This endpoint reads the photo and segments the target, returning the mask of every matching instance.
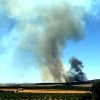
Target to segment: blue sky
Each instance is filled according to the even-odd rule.
[[[68,58],[67,57],[67,61],[69,57],[74,55],[74,56],[78,58],[83,62],[84,68],[85,69],[83,69],[86,74],[89,80],[90,79],[94,79],[98,78],[98,79],[100,78],[99,73],[100,69],[99,64],[100,66],[100,58],[99,60],[100,54],[100,29],[99,31],[100,27],[100,19],[98,17],[100,14],[100,7],[99,7],[96,9],[97,6],[95,6],[95,9],[98,10],[98,14],[96,15],[92,15],[91,13],[93,12],[90,12],[90,14],[87,14],[84,19],[85,23],[85,26],[86,32],[85,36],[80,42],[76,43],[70,42],[67,47],[64,51],[64,55],[66,53],[65,57],[66,55]],[[66,57],[65,58],[66,60]]]
[[[2,0],[0,0],[0,82],[6,83],[13,82],[19,83],[22,82],[42,82],[40,78],[42,76],[40,76],[38,68],[35,66],[36,62],[34,58],[36,58],[35,57],[34,53],[33,55],[29,53],[28,52],[25,56],[27,49],[26,47],[24,52],[22,49],[17,49],[16,44],[17,39],[18,41],[18,37],[19,35],[21,38],[21,39],[25,39],[23,38],[24,36],[26,40],[28,38],[23,34],[27,33],[27,30],[23,31],[21,30],[26,28],[24,27],[22,27],[22,24],[18,25],[21,26],[19,27],[17,27],[18,22],[22,21],[22,19],[27,20],[28,20],[29,16],[31,16],[31,9],[36,13],[38,12],[34,11],[39,7],[38,5],[46,6],[44,5],[50,6],[54,3],[56,3],[64,1],[64,0],[52,1],[53,0],[45,2],[45,0],[42,1],[42,2],[39,0],[33,1],[35,0],[18,0],[17,4],[16,2],[10,3],[11,11],[9,12],[7,8],[8,7],[9,9],[8,5],[4,5],[7,4],[5,3],[13,0],[5,0],[5,2]],[[63,63],[66,70],[67,70],[70,68],[69,59],[70,57],[74,56],[83,62],[84,67],[83,70],[86,75],[88,79],[100,79],[100,74],[99,76],[100,68],[100,22],[100,1],[98,0],[74,0],[67,0],[68,2],[70,1],[71,4],[75,6],[80,6],[84,7],[86,13],[85,14],[83,20],[85,23],[85,34],[84,38],[77,42],[69,41],[66,43],[66,47],[63,49],[63,53],[61,57]],[[29,25],[28,28],[30,32],[33,31],[31,25]],[[20,44],[23,48],[23,45],[24,40],[20,40],[22,44]],[[19,4],[22,5],[24,5],[19,9]],[[20,54],[20,50],[22,50],[23,52],[20,56]],[[16,4],[15,7],[11,5],[14,3]],[[22,35],[20,36],[20,29],[21,31],[22,33]],[[28,46],[27,42],[26,44],[25,42],[24,45]],[[34,61],[33,62],[29,61],[31,60],[34,59]],[[40,31],[41,30],[41,26],[39,26]],[[38,15],[34,16],[34,18]],[[25,14],[26,16],[22,15]],[[38,31],[33,30],[36,32]],[[19,55],[20,57],[20,59],[19,60]],[[41,23],[41,21],[38,22]],[[39,25],[37,24],[36,24],[37,26]],[[14,11],[15,9],[15,13]],[[16,60],[17,58],[17,62]],[[25,61],[25,65],[24,63]]]

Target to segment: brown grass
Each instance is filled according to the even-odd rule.
[[[24,89],[23,91],[17,91],[19,92],[24,92],[28,93],[26,92],[35,93],[85,93],[89,91],[85,91],[71,90],[67,90],[53,89],[40,89],[36,90]],[[16,92],[17,90],[18,89],[0,89],[1,90],[8,91],[12,91]]]
[[[90,91],[85,91],[71,90],[67,90],[53,89],[32,89],[34,90],[30,89],[24,89],[23,91],[17,91],[19,92],[24,92],[37,93],[85,93]],[[72,85],[75,86],[87,87],[91,87],[92,85],[92,83],[88,83],[90,84],[86,84],[76,85]],[[4,89],[0,89],[0,90],[9,91],[13,91],[15,92],[18,90],[14,88],[12,89],[6,88],[8,89],[5,88]]]
[[[9,91],[15,91],[15,93],[17,89],[10,89],[6,88],[8,89],[5,88],[4,89],[0,89],[0,90]]]
[[[86,84],[74,85],[72,86],[77,86],[86,87],[90,87],[94,84],[91,83],[90,84]]]
[[[43,89],[33,90],[27,90],[29,89],[22,91],[19,92],[24,92],[37,93],[86,93],[88,91],[84,91],[72,90],[63,90],[55,89],[51,89],[47,90],[49,89],[45,89],[41,90]]]

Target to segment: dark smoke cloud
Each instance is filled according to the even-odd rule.
[[[87,78],[85,74],[82,70],[82,68],[85,66],[83,66],[81,61],[74,57],[72,57],[69,61],[71,65],[71,67],[68,73],[67,80],[67,81],[71,82],[75,81],[79,82],[83,81],[87,81]]]

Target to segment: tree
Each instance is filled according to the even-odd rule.
[[[92,93],[96,98],[96,100],[100,100],[100,81],[98,81],[94,83],[90,89],[90,90]]]

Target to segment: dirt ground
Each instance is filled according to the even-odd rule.
[[[71,90],[57,90],[59,89],[55,90],[57,89],[52,90],[54,89],[49,90],[51,89],[47,90],[46,89],[44,90],[26,90],[22,91],[25,92],[38,93],[86,93],[88,91],[83,91]]]
[[[74,85],[72,86],[79,86],[86,87],[90,87],[94,84],[89,83],[91,84],[86,84]]]
[[[85,91],[71,90],[67,90],[53,89],[39,89],[35,90],[23,89],[25,90],[21,90],[17,92],[24,92],[37,93],[85,93],[89,91]],[[12,91],[16,92],[18,90],[16,89],[0,89],[1,90],[8,91]]]
[[[12,91],[16,92],[18,90],[16,89],[9,89],[3,88],[5,89],[0,89],[0,90],[7,91]]]
[[[17,92],[24,92],[37,93],[85,93],[90,91],[85,91],[71,90],[67,90],[53,89],[32,89],[34,90],[28,89],[24,89]],[[72,85],[74,86],[78,86],[87,87],[91,87],[93,85],[91,84],[83,84],[79,85]],[[1,90],[8,91],[12,91],[16,92],[18,90],[16,89],[9,89],[3,88],[5,89],[0,89]]]

